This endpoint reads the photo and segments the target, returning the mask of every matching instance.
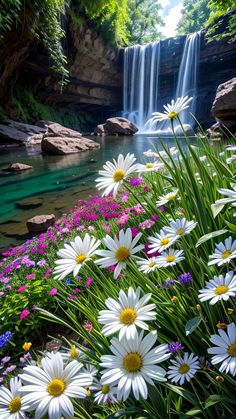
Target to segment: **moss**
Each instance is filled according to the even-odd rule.
[[[46,105],[36,98],[34,96],[32,92],[20,86],[18,86],[15,91],[15,96],[13,99],[13,104],[18,112],[19,119],[27,123],[34,123],[38,120],[48,120],[60,123],[66,127],[81,131],[87,131],[90,127],[95,125],[95,121],[93,117],[90,113],[84,111],[79,113],[73,112],[63,112],[55,109],[51,106]],[[1,109],[0,114],[1,116]]]

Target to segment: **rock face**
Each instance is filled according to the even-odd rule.
[[[41,148],[44,153],[51,154],[62,155],[76,153],[93,149],[100,148],[100,145],[92,140],[82,137],[82,134],[78,132],[64,127],[59,124],[55,123],[48,126],[47,132],[44,134],[43,139],[41,143]]]
[[[32,142],[36,140],[36,138],[38,142],[41,142],[43,134],[47,129],[34,125],[21,123],[16,121],[10,120],[5,120],[0,125],[0,143],[17,143],[24,144]]]
[[[236,77],[219,85],[216,92],[216,96],[212,108],[212,112],[213,116],[218,117],[224,124],[227,121],[232,121],[236,119]],[[235,124],[236,126],[236,121]]]
[[[105,124],[98,125],[94,132],[98,135],[134,135],[137,131],[138,133],[138,128],[131,122],[128,119],[120,117],[115,117],[111,118],[108,118],[105,123]]]
[[[5,169],[1,169],[4,171],[10,172],[23,171],[28,170],[33,168],[33,166],[21,163],[12,163]]]
[[[36,233],[46,231],[48,228],[49,227],[53,225],[55,221],[55,215],[53,214],[49,214],[51,215],[38,215],[28,220],[26,224],[27,224],[28,231],[31,233]]]

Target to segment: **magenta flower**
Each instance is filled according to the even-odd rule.
[[[91,283],[92,285],[93,279],[94,278],[88,278],[85,282],[85,286],[88,287],[90,287]]]
[[[134,237],[139,233],[139,229],[136,227],[131,227],[132,237]]]
[[[85,323],[83,326],[84,329],[88,331],[91,331],[93,329],[93,325],[90,323]]]
[[[134,178],[133,177],[130,181],[130,186],[133,187],[142,185],[143,181],[143,179],[138,177]]]
[[[121,216],[117,222],[117,224],[118,226],[123,225],[125,225],[129,220],[129,216],[128,214],[125,214],[121,215]]]
[[[158,214],[153,214],[152,217],[153,220],[156,221],[158,220]]]
[[[25,309],[19,314],[19,318],[22,320],[29,316],[30,315],[30,311],[26,309]]]
[[[139,223],[139,227],[143,229],[148,229],[152,227],[155,223],[156,222],[150,219],[148,219],[143,222]]]
[[[24,292],[27,287],[27,285],[24,285],[20,287],[16,290],[17,293],[21,293]]]
[[[76,293],[80,293],[81,291],[81,289],[80,288],[76,288],[72,291],[76,294]]]
[[[76,296],[72,295],[71,295],[67,298],[70,300],[75,300],[76,298]]]
[[[150,248],[150,244],[152,243],[148,242],[145,244],[144,250],[145,254],[149,257],[150,257],[149,252],[149,251],[153,249]],[[161,254],[157,251],[151,254],[153,255],[150,256],[154,257],[158,256]]]
[[[150,190],[149,186],[145,185],[143,188],[144,193],[145,192],[148,192]]]
[[[35,278],[35,274],[33,273],[31,274],[27,274],[26,276],[26,280],[31,280],[31,279]]]
[[[52,269],[50,268],[48,269],[47,270],[44,275],[44,277],[47,277],[45,278],[49,277],[52,272]]]
[[[58,293],[58,289],[54,288],[52,288],[48,293],[49,295],[54,296]]]
[[[104,224],[104,229],[107,234],[109,234],[111,230],[109,224],[105,223],[107,224]]]

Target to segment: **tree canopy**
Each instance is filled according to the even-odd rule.
[[[161,32],[156,28],[164,23],[161,17],[160,12],[161,7],[158,0],[128,0],[128,7],[129,21],[127,26],[130,45],[139,44],[143,44],[154,41],[161,37]]]

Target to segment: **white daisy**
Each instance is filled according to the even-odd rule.
[[[113,240],[108,234],[102,241],[109,250],[98,250],[96,254],[103,257],[95,262],[102,268],[106,268],[113,265],[117,265],[114,272],[114,277],[116,280],[121,271],[125,269],[128,258],[134,257],[134,254],[138,252],[144,248],[142,244],[135,246],[141,237],[142,233],[137,234],[133,240],[132,236],[132,232],[130,228],[125,231],[120,229],[118,238],[115,236]]]
[[[29,407],[29,403],[26,403],[23,397],[22,398],[18,390],[22,387],[21,380],[16,377],[10,379],[9,386],[9,390],[7,387],[3,386],[0,387],[0,419],[26,419],[25,411],[28,411]]]
[[[142,153],[147,157],[153,158],[152,157],[154,158],[159,157],[158,154],[159,153],[154,152],[150,149]]]
[[[105,404],[107,403],[112,404],[117,402],[117,386],[111,385],[102,385],[101,383],[97,383],[96,388],[97,392],[94,395],[94,401],[98,404]]]
[[[137,257],[136,262],[138,266],[140,271],[145,273],[146,274],[151,272],[158,268],[157,259],[156,257],[151,257],[147,259],[145,258],[141,258]]]
[[[236,146],[234,145],[228,145],[225,147],[227,151],[236,151]]]
[[[189,221],[185,218],[181,218],[176,220],[171,220],[170,225],[166,227],[164,227],[164,231],[167,235],[169,237],[177,239],[187,234],[188,234],[196,227],[197,223],[198,222],[193,221]]]
[[[138,287],[136,291],[131,287],[130,287],[127,294],[122,290],[120,290],[119,296],[117,301],[112,298],[109,298],[104,302],[108,310],[103,310],[99,312],[98,322],[105,325],[102,330],[103,336],[109,336],[119,331],[119,340],[126,334],[127,339],[134,338],[135,334],[137,330],[136,327],[148,330],[148,327],[145,322],[156,319],[155,304],[145,304],[151,299],[151,294],[147,294],[140,298],[140,287]]]
[[[211,360],[212,365],[218,364],[222,362],[221,367],[220,365],[219,371],[228,373],[229,371],[234,377],[236,374],[236,327],[234,323],[232,323],[227,326],[227,334],[223,329],[218,329],[219,335],[211,335],[210,341],[217,346],[208,349],[208,354],[214,355]]]
[[[170,119],[171,120],[175,119],[179,114],[181,112],[185,109],[189,107],[189,104],[192,99],[192,97],[184,96],[186,97],[179,97],[175,102],[172,98],[171,104],[164,105],[164,109],[165,109],[164,113],[158,112],[156,112],[152,113],[153,119],[151,120],[156,121],[161,121]]]
[[[170,147],[168,150],[168,151],[171,155],[173,157],[179,154],[179,152],[177,148],[175,147]],[[160,150],[158,154],[163,158],[169,158],[169,156],[165,150]]]
[[[215,264],[219,265],[220,266],[231,261],[232,259],[236,257],[236,240],[233,241],[232,237],[231,236],[224,240],[226,241],[216,244],[215,252],[214,254],[209,256],[210,259],[212,259],[208,264],[208,266]]]
[[[160,381],[166,381],[165,375],[166,371],[162,368],[155,365],[164,361],[170,357],[170,355],[167,351],[168,346],[163,344],[153,348],[157,338],[156,332],[151,332],[143,338],[143,330],[140,334],[136,333],[134,339],[128,339],[125,335],[120,342],[117,338],[112,338],[110,349],[113,355],[105,355],[101,357],[101,366],[105,368],[100,382],[104,385],[118,384],[117,395],[117,400],[126,400],[129,396],[132,389],[135,399],[139,400],[141,398],[147,399],[148,395],[148,391],[146,383],[153,385],[154,384],[153,380]]]
[[[236,185],[234,185],[232,190],[228,189],[220,189],[217,191],[221,194],[226,196],[226,198],[223,198],[216,201],[215,204],[218,205],[230,203],[233,207],[236,207]]]
[[[156,171],[165,167],[164,164],[157,161],[153,162],[149,162],[145,164],[137,164],[137,168],[136,171],[140,173],[142,173]]]
[[[236,276],[232,270],[226,274],[225,278],[223,275],[218,276],[214,276],[213,279],[206,283],[206,287],[198,291],[200,292],[199,297],[200,301],[205,302],[203,301],[211,300],[210,303],[212,305],[221,300],[227,300],[231,297],[236,297]]]
[[[76,361],[69,362],[64,368],[62,356],[59,352],[50,358],[47,357],[42,359],[40,368],[36,366],[27,366],[23,369],[24,373],[19,375],[25,385],[20,390],[20,392],[26,394],[24,397],[25,401],[30,405],[30,411],[35,410],[35,419],[39,419],[48,414],[49,419],[57,419],[63,416],[66,418],[70,418],[74,416],[74,409],[70,398],[86,398],[86,390],[84,387],[91,385],[92,381],[91,375],[87,374],[79,373],[79,371],[83,366]]]
[[[160,256],[157,257],[158,266],[161,267],[165,267],[172,266],[176,265],[180,261],[185,259],[183,250],[176,250],[172,248],[166,250],[166,252],[162,252]]]
[[[183,356],[184,357],[177,356],[175,360],[173,360],[169,361],[174,365],[168,367],[170,368],[169,369],[167,373],[168,377],[171,381],[171,382],[178,383],[181,385],[183,385],[185,381],[189,382],[199,368],[199,364],[198,357],[193,354],[194,353],[188,354],[190,353],[185,352]]]
[[[115,197],[120,187],[123,183],[124,179],[126,179],[132,172],[136,171],[136,164],[132,164],[136,161],[136,159],[133,154],[128,153],[125,157],[121,154],[118,157],[117,161],[113,158],[113,162],[107,161],[103,168],[104,170],[99,171],[99,175],[103,176],[95,180],[97,183],[97,187],[100,191],[100,189],[105,189],[102,196],[108,196],[113,190],[113,196]]]
[[[156,203],[157,207],[158,207],[162,206],[169,202],[171,202],[175,200],[178,192],[178,190],[174,190],[174,191],[160,197],[158,201]]]
[[[97,240],[93,237],[86,233],[84,239],[81,239],[81,237],[77,236],[74,241],[70,241],[70,245],[65,243],[64,245],[64,249],[60,249],[57,253],[57,256],[62,258],[55,261],[56,266],[54,270],[55,278],[61,280],[73,272],[73,275],[76,276],[80,270],[83,265],[96,253],[96,250],[100,244],[100,240]]]
[[[177,237],[169,237],[166,232],[165,229],[161,229],[159,233],[155,233],[155,236],[152,236],[148,237],[148,241],[152,244],[149,245],[149,248],[152,249],[148,251],[148,254],[151,254],[157,251],[161,252],[171,246],[177,239]]]

